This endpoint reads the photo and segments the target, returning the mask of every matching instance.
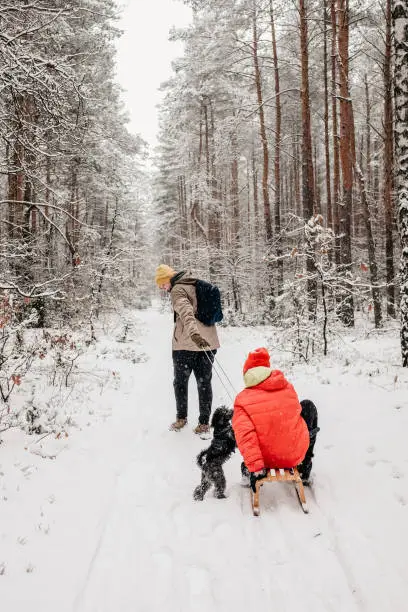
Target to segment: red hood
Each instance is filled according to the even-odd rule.
[[[268,378],[256,386],[252,387],[252,389],[256,389],[268,391],[274,391],[278,390],[283,389],[288,385],[288,382],[281,371],[277,370],[273,370]]]

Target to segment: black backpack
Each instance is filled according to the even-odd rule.
[[[197,301],[197,307],[196,318],[205,325],[210,326],[222,321],[223,317],[220,292],[217,286],[202,280],[197,280],[195,284]]]

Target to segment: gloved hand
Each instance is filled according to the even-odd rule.
[[[196,345],[201,349],[204,349],[209,347],[210,345],[207,341],[207,340],[202,337],[199,333],[192,333],[191,338]]]
[[[266,477],[267,475],[267,469],[265,468],[261,470],[256,472],[251,472],[250,475],[250,485],[254,493],[256,492],[256,482]]]

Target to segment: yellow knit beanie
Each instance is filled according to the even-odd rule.
[[[176,273],[171,267],[165,264],[160,264],[157,269],[155,275],[155,281],[158,286],[159,286],[169,281]]]

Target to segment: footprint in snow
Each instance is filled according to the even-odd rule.
[[[381,459],[373,459],[365,462],[366,465],[370,467],[375,467],[378,463],[382,463],[387,464],[391,462],[389,460]]]
[[[393,466],[392,471],[392,478],[395,479],[400,479],[404,478],[404,474],[399,470],[398,469],[397,467]]]

